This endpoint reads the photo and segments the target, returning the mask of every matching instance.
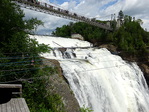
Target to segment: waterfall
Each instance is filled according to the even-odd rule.
[[[121,57],[110,53],[107,49],[103,48],[99,49],[100,48],[88,48],[92,46],[90,43],[83,41],[73,39],[69,39],[57,37],[35,36],[30,36],[31,38],[35,38],[41,43],[49,44],[53,49],[51,53],[41,54],[45,57],[51,59],[55,59],[59,61],[62,68],[64,77],[68,80],[70,86],[80,106],[81,107],[85,106],[91,108],[95,112],[149,112],[149,90],[142,72],[136,63],[132,63],[124,61]],[[86,48],[74,48],[76,47],[88,47]],[[64,47],[62,48],[59,47]]]

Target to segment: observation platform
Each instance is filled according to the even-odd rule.
[[[20,84],[0,84],[0,112],[30,112],[28,107],[24,98],[22,98],[22,85]]]
[[[0,112],[30,112],[28,107],[24,98],[12,98],[9,102],[2,104],[0,104]]]

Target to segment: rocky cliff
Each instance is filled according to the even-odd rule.
[[[79,112],[79,110],[80,108],[78,103],[72,91],[69,87],[69,84],[68,84],[66,79],[63,76],[62,70],[58,61],[56,60],[43,59],[43,63],[48,66],[52,67],[56,67],[56,68],[58,72],[56,73],[58,74],[50,75],[47,85],[46,84],[47,90],[48,92],[60,95],[62,98],[65,110],[67,111],[65,112]]]

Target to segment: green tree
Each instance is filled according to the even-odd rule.
[[[116,22],[115,18],[112,22],[111,20],[111,29],[112,27],[115,32],[117,22]]]
[[[143,21],[141,19],[137,19],[136,22],[138,22],[141,26],[143,23]]]
[[[43,23],[35,18],[33,18],[29,20],[25,20],[23,19],[24,15],[23,11],[19,8],[19,6],[11,2],[11,0],[1,0],[0,3],[0,25],[1,23],[0,30],[0,39],[1,43],[0,44],[1,48],[0,51],[4,53],[24,52],[28,52],[29,48],[28,45],[28,43],[30,40],[27,34],[32,32],[37,26],[42,24]]]
[[[54,74],[56,70],[43,65],[42,63],[42,59],[39,57],[39,53],[50,51],[48,46],[43,44],[38,44],[37,40],[31,39],[29,38],[28,34],[33,33],[36,29],[38,25],[42,25],[43,23],[35,18],[30,19],[28,20],[24,20],[24,14],[22,10],[21,10],[19,6],[9,0],[1,0],[0,3],[0,82],[15,81],[22,78],[27,80],[22,82],[23,87],[23,96],[26,100],[29,106],[31,112],[64,112],[64,109],[62,101],[60,96],[56,94],[52,94],[48,93],[47,95],[47,90],[45,89],[46,81],[44,78],[42,79],[41,77],[44,77],[50,74]]]
[[[98,43],[100,41],[105,42],[103,41],[107,41],[107,38],[104,38],[107,36],[107,32],[106,31],[95,26],[90,25],[86,23],[80,22],[76,22],[78,23],[70,23],[69,25],[65,25],[60,28],[59,27],[55,29],[57,30],[52,33],[53,34],[57,36],[67,37],[71,37],[71,33],[72,34],[78,33],[82,35],[85,39],[86,40],[93,43],[94,45],[94,43]],[[100,22],[102,21],[98,21],[96,22]]]
[[[34,65],[36,62],[37,64],[39,60],[39,53],[45,52],[49,50],[49,47],[45,46],[47,45],[40,44],[35,40],[29,38],[28,34],[33,32],[37,27],[38,25],[42,25],[43,23],[35,18],[30,19],[28,20],[24,20],[24,14],[22,10],[21,10],[19,6],[9,0],[1,0],[0,3],[0,25],[1,23],[0,30],[0,55],[2,59],[0,59],[1,64],[0,65],[0,69],[1,69],[0,73],[0,77],[1,81],[5,81],[17,79],[23,76],[29,77],[29,74],[35,73],[36,70],[35,70],[36,66],[34,66],[30,65],[32,60],[34,61]],[[35,71],[32,71],[28,70],[22,71],[21,69],[23,68],[26,69],[30,69]],[[35,62],[35,60],[38,60],[38,61]],[[29,73],[26,76],[25,74]],[[18,72],[17,70],[21,70]],[[16,57],[18,58],[13,58]]]
[[[131,23],[129,19],[125,24],[124,24],[115,32],[114,33],[114,37],[113,35],[115,45],[117,45],[120,50],[125,51],[127,51],[125,52],[131,54],[135,55],[134,54],[139,57],[140,57],[140,51],[141,53],[141,57],[144,56],[144,57],[147,56],[146,47],[147,46],[149,42],[148,39],[149,39],[148,36],[149,36],[147,32],[143,30],[143,28],[141,27],[139,22],[137,21],[131,21]],[[129,18],[131,18],[127,16],[127,20]],[[126,18],[125,19],[126,21]]]
[[[121,21],[124,17],[124,14],[122,10],[121,9],[118,15],[118,17]]]
[[[130,19],[128,15],[125,15],[124,18],[124,23],[127,24],[129,22],[131,21],[128,19]]]

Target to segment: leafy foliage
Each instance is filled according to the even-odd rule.
[[[42,60],[39,55],[41,53],[45,52],[49,52],[49,48],[48,46],[43,44],[38,44],[37,40],[31,39],[29,38],[28,34],[33,33],[36,29],[38,25],[42,25],[43,23],[35,18],[29,19],[30,20],[25,20],[23,19],[24,15],[23,11],[21,10],[19,6],[14,3],[11,2],[11,0],[1,0],[0,3],[0,25],[1,23],[0,30],[0,82],[6,83],[9,81],[12,83],[17,81],[17,83],[22,83],[21,80],[26,80],[23,84],[23,95],[26,99],[30,109],[31,109],[31,112],[63,112],[63,104],[59,95],[47,93],[46,89],[45,88],[46,80],[44,79],[45,75],[53,74],[55,73],[55,69],[47,67],[42,65]]]
[[[118,16],[120,21],[121,26],[118,30],[116,26],[117,25],[117,21],[115,20],[111,21],[111,26],[114,30],[113,31],[115,32],[109,32],[107,31],[94,26],[92,26],[88,24],[80,22],[76,23],[70,23],[69,25],[65,25],[60,28],[57,28],[56,31],[53,32],[53,35],[65,37],[71,37],[71,34],[78,33],[82,35],[86,41],[92,42],[95,46],[106,43],[111,43],[118,47],[119,50],[126,52],[126,54],[139,56],[142,55],[147,56],[148,52],[146,48],[148,45],[149,47],[149,33],[143,29],[140,25],[144,23],[142,21],[141,19],[135,20],[133,16],[133,20],[132,21],[132,17],[127,15],[124,15],[123,11],[120,11]],[[105,23],[106,23],[106,21],[102,21],[96,20],[96,22]]]
[[[96,43],[100,41],[106,41],[106,38],[105,37],[107,34],[104,30],[99,28],[95,26],[90,25],[86,23],[80,22],[76,23],[70,23],[69,25],[65,25],[60,28],[59,27],[55,29],[57,30],[52,33],[52,34],[57,36],[66,37],[68,38],[71,37],[71,34],[79,33],[80,34],[85,38],[85,40],[89,41],[93,43]]]
[[[30,76],[25,74],[31,74],[35,72],[36,70],[36,66],[35,64],[42,62],[41,61],[39,57],[39,53],[45,52],[49,51],[49,47],[46,45],[40,44],[39,45],[37,41],[29,38],[28,33],[31,33],[38,25],[42,25],[42,22],[38,20],[35,18],[33,18],[29,20],[25,20],[23,19],[24,15],[23,11],[21,10],[19,6],[9,0],[4,0],[0,1],[0,25],[1,23],[0,30],[0,47],[1,45],[0,52],[0,58],[1,56],[0,62],[1,62],[0,66],[1,72],[0,70],[0,75],[1,81],[17,80],[18,79],[23,76]],[[30,61],[34,61],[34,65],[31,65],[33,63]]]
[[[122,10],[121,9],[118,15],[118,17],[121,21],[124,17],[124,15]]]
[[[94,111],[89,108],[86,108],[84,105],[81,109],[80,107],[80,112],[91,112]]]
[[[43,76],[42,79],[37,79],[39,78],[32,80],[27,81],[29,82],[23,82],[24,87],[23,92],[24,93],[23,96],[26,100],[31,112],[64,112],[64,106],[62,100],[62,98],[57,94],[51,93],[47,93],[47,90],[45,89],[48,82],[48,78],[45,77],[48,76],[49,78],[49,72],[51,72],[51,74],[55,74],[53,73],[57,70],[56,69],[47,67],[46,69],[42,70],[40,69],[38,73],[36,75],[38,74],[38,76]]]
[[[0,2],[0,25],[1,23],[0,30],[0,39],[1,43],[0,44],[1,48],[0,51],[4,53],[24,52],[28,52],[29,49],[28,44],[30,42],[29,38],[27,34],[32,32],[38,25],[42,25],[42,22],[38,20],[33,18],[29,20],[23,20],[24,14],[22,10],[17,5],[13,3],[9,0],[3,0],[1,1]],[[24,49],[25,48],[27,49]]]
[[[146,47],[149,43],[149,36],[147,32],[143,30],[139,23],[135,21],[131,21],[133,22],[128,22],[126,23],[115,32],[114,31],[113,38],[115,45],[117,45],[120,50],[129,52],[129,53],[138,55],[139,57],[140,55],[144,56],[143,55],[145,56],[147,53]],[[141,54],[139,55],[137,54]]]

